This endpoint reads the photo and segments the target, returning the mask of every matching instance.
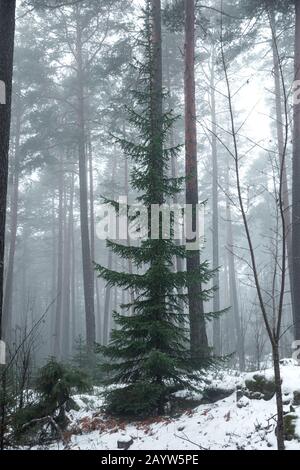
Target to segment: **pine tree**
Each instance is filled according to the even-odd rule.
[[[112,251],[123,258],[132,260],[135,266],[144,269],[142,274],[117,272],[96,264],[99,276],[105,279],[109,285],[125,289],[133,289],[136,294],[133,303],[120,306],[125,310],[133,309],[133,314],[129,316],[114,312],[116,329],[112,331],[109,345],[101,349],[108,360],[105,369],[110,373],[108,382],[126,384],[125,388],[110,390],[107,395],[107,405],[109,410],[119,414],[144,415],[155,413],[163,413],[165,404],[174,391],[184,387],[189,387],[191,379],[199,376],[195,371],[211,361],[208,350],[192,356],[189,343],[188,318],[182,307],[182,299],[187,300],[187,294],[179,294],[191,284],[200,282],[206,284],[213,276],[206,262],[201,264],[199,270],[192,272],[174,272],[173,263],[175,255],[185,259],[189,256],[184,246],[178,246],[172,238],[167,240],[162,238],[162,229],[160,220],[160,237],[156,240],[149,238],[140,242],[140,246],[127,246],[110,240],[106,243]],[[160,77],[161,69],[161,50],[155,25],[158,12],[154,10],[160,2],[148,2],[145,12],[145,26],[139,42],[144,51],[144,63],[137,62],[136,66],[139,74],[138,87],[133,93],[134,108],[128,110],[129,121],[138,134],[137,144],[123,139],[117,139],[126,155],[133,159],[134,167],[131,177],[132,186],[140,193],[139,200],[146,206],[150,217],[152,204],[164,204],[180,190],[183,178],[167,178],[170,159],[178,154],[180,147],[167,148],[169,133],[176,119],[171,111],[162,111],[162,105],[166,95],[162,89]],[[207,300],[211,294],[211,289],[201,291],[202,300]],[[151,229],[148,223],[148,236]],[[173,226],[170,235],[174,234]]]

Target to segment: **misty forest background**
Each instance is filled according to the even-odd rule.
[[[172,125],[165,144],[178,150],[171,155],[166,174],[170,178],[185,178],[181,191],[170,196],[173,202],[205,202],[205,242],[199,258],[214,275],[206,275],[203,289],[217,288],[205,298],[192,292],[183,308],[191,324],[202,331],[191,338],[192,348],[211,348],[211,356],[228,356],[223,366],[242,370],[259,370],[271,360],[291,356],[293,340],[300,339],[300,293],[299,170],[299,151],[300,132],[298,102],[293,103],[293,83],[300,71],[300,6],[298,1],[262,1],[231,0],[203,2],[162,0],[161,23],[162,82],[165,92],[164,109],[171,109],[177,118]],[[140,87],[136,60],[145,60],[139,39],[145,23],[142,9],[157,2],[102,0],[101,1],[40,1],[17,2],[12,97],[3,293],[2,338],[6,340],[9,358],[26,345],[28,375],[50,358],[82,365],[94,344],[108,346],[112,330],[121,328],[113,315],[122,305],[133,302],[137,293],[131,283],[125,288],[107,281],[108,277],[96,264],[114,271],[140,275],[146,271],[144,266],[136,267],[130,258],[120,256],[95,234],[102,199],[117,200],[120,195],[126,195],[132,204],[140,194],[130,181],[135,171],[134,161],[124,151],[124,141],[137,141],[137,129],[128,119],[128,110],[133,104],[132,92]],[[186,259],[173,255],[173,272],[186,271]],[[196,153],[198,173],[189,152]],[[132,306],[124,315],[133,316]],[[209,312],[224,312],[210,317]]]

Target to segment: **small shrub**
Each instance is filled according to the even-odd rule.
[[[139,418],[142,418],[157,414],[158,410],[163,402],[165,402],[165,387],[155,384],[136,383],[123,388],[114,390],[109,392],[106,397],[106,408],[107,412],[115,415]]]
[[[290,441],[295,439],[299,439],[299,436],[297,436],[296,431],[296,424],[297,416],[293,414],[288,414],[284,416],[284,426],[285,440]]]
[[[253,375],[253,379],[245,381],[246,390],[244,390],[244,394],[249,398],[258,398],[260,397],[267,401],[272,399],[274,397],[276,390],[274,379],[272,380],[267,379],[264,375]]]
[[[39,438],[47,420],[47,417],[51,417],[61,430],[65,429],[67,425],[67,421],[65,413],[71,409],[76,409],[76,404],[71,396],[73,391],[82,392],[88,391],[90,387],[86,377],[83,372],[60,363],[54,359],[50,359],[48,363],[39,370],[35,384],[35,390],[37,393],[37,398],[35,402],[24,407],[16,411],[12,417],[12,426],[16,439],[20,442],[35,436]],[[52,432],[56,429],[52,427]]]

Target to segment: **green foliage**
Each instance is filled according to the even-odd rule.
[[[72,398],[72,392],[84,392],[90,390],[90,385],[85,374],[79,370],[57,362],[54,358],[51,358],[46,365],[39,370],[37,376],[35,384],[36,399],[31,403],[22,408],[18,409],[12,416],[12,426],[16,438],[20,443],[24,439],[26,443],[30,437],[34,438],[37,434],[38,430],[42,431],[45,424],[48,418],[58,425],[60,429],[65,429],[67,422],[65,412],[75,408],[76,410],[76,405]]]
[[[166,386],[153,383],[141,382],[137,382],[126,387],[117,389],[110,391],[106,394],[106,406],[107,412],[119,416],[125,416],[131,418],[143,418],[160,412],[160,404],[164,405],[166,398]]]
[[[116,328],[112,331],[110,344],[102,349],[106,362],[103,367],[109,374],[108,382],[113,384],[120,383],[128,386],[124,389],[109,391],[107,395],[108,411],[122,414],[143,415],[163,412],[163,406],[168,400],[173,390],[190,386],[190,379],[195,378],[194,370],[212,362],[208,351],[199,351],[196,357],[192,357],[189,347],[189,337],[188,318],[184,310],[184,304],[187,300],[187,295],[182,293],[192,283],[201,283],[205,285],[213,276],[206,262],[202,263],[199,270],[192,273],[182,272],[174,272],[173,264],[175,256],[185,259],[189,255],[184,246],[178,246],[173,238],[173,226],[171,230],[171,239],[163,239],[160,221],[160,239],[142,239],[140,246],[126,246],[110,240],[107,245],[113,252],[125,259],[130,259],[135,267],[141,268],[142,274],[113,271],[96,264],[98,275],[106,280],[109,286],[116,286],[134,291],[134,302],[121,306],[124,313],[114,312]],[[151,204],[167,204],[180,190],[182,179],[168,177],[170,159],[177,156],[180,147],[168,148],[169,133],[176,119],[170,110],[160,114],[158,104],[165,94],[153,89],[154,51],[151,42],[150,6],[148,1],[148,9],[145,13],[145,31],[139,44],[143,48],[145,61],[136,63],[138,74],[138,87],[133,93],[133,109],[128,110],[130,124],[136,135],[136,141],[132,142],[122,138],[117,139],[125,154],[132,159],[134,166],[131,176],[131,185],[139,194],[138,201],[143,203],[151,215]],[[209,298],[213,289],[204,289],[201,295],[204,301]],[[134,314],[126,314],[129,308]]]
[[[95,385],[100,385],[103,379],[103,373],[100,368],[102,357],[100,354],[90,350],[85,341],[80,335],[75,342],[75,352],[72,359],[72,363],[75,368],[83,372],[88,378],[89,382]]]
[[[79,392],[86,392],[90,387],[86,374],[82,371],[57,362],[54,358],[51,358],[49,362],[45,366],[40,369],[36,382],[36,389],[44,401],[55,406],[61,407],[71,399],[72,389],[75,389]]]
[[[295,439],[299,440],[300,436],[297,435],[296,430],[296,422],[298,418],[297,415],[293,414],[288,414],[284,416],[284,426],[285,440],[290,441]]]
[[[276,390],[274,379],[272,380],[268,380],[265,376],[256,374],[258,375],[253,375],[253,379],[249,380],[246,380],[245,383],[247,389],[250,393],[250,395],[256,393],[256,394],[260,394],[263,399],[267,401],[272,399],[275,394]]]

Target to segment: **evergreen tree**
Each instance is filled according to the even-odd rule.
[[[141,241],[140,246],[126,246],[113,241],[107,241],[108,247],[124,259],[131,259],[135,266],[144,269],[142,274],[117,272],[96,264],[99,276],[104,278],[109,285],[125,289],[134,289],[136,294],[133,302],[122,306],[124,310],[133,309],[133,315],[129,316],[114,312],[116,328],[112,331],[110,344],[102,350],[109,363],[104,366],[110,373],[109,382],[126,384],[125,388],[110,390],[107,395],[108,409],[119,414],[144,415],[164,411],[164,406],[172,392],[183,387],[190,387],[191,379],[196,378],[195,369],[199,369],[211,361],[208,351],[202,351],[193,356],[189,346],[188,319],[182,308],[182,299],[186,300],[188,295],[179,293],[191,284],[201,282],[205,285],[214,275],[208,268],[207,262],[202,263],[199,269],[192,272],[174,272],[172,264],[176,255],[186,260],[188,253],[185,247],[177,245],[172,238],[167,240],[162,238],[162,229],[160,220],[159,239],[151,239],[150,232],[152,227],[148,224],[148,239]],[[128,110],[130,123],[138,133],[137,144],[123,139],[117,139],[126,155],[131,157],[134,167],[131,177],[132,187],[141,193],[138,200],[146,206],[150,217],[152,204],[164,204],[181,189],[182,178],[167,178],[170,158],[180,152],[180,147],[166,148],[170,131],[176,119],[170,111],[162,111],[165,94],[162,89],[159,76],[161,72],[161,45],[157,40],[157,2],[148,2],[145,14],[145,26],[140,42],[144,52],[144,63],[136,62],[139,74],[138,87],[133,93],[135,108]],[[207,300],[210,296],[212,288],[201,291],[202,300]],[[174,235],[174,226],[170,232]]]

